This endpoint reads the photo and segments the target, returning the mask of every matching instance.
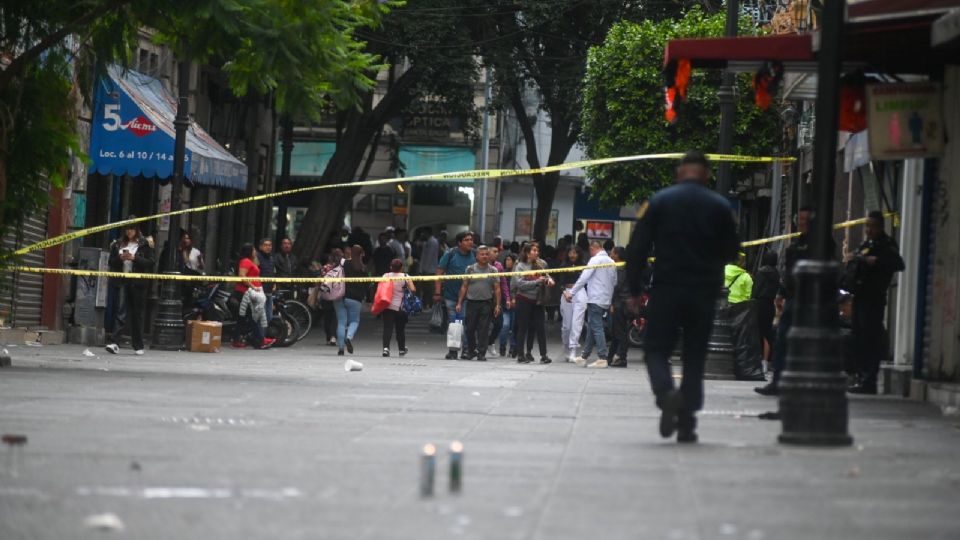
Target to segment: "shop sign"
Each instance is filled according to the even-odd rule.
[[[587,221],[586,226],[586,230],[588,238],[601,240],[612,239],[614,230],[614,223],[609,221]]]
[[[896,160],[912,158],[923,158],[940,156],[943,151],[942,89],[939,83],[924,82],[895,84],[867,85],[868,120],[870,155],[874,160]]]

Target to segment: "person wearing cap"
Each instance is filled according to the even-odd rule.
[[[644,344],[646,365],[656,404],[661,410],[659,429],[661,437],[668,438],[677,432],[677,442],[692,443],[697,441],[695,413],[703,406],[703,379],[708,337],[712,328],[716,299],[723,285],[725,264],[735,259],[740,249],[733,209],[725,198],[709,189],[710,165],[705,155],[694,150],[685,154],[676,168],[676,184],[658,192],[640,207],[636,227],[627,250],[627,276],[634,309],[638,308],[645,283],[644,272],[655,248],[656,258],[648,309]],[[679,391],[675,389],[670,358],[680,328],[683,332],[682,356],[683,374]]]
[[[112,354],[118,354],[120,338],[124,329],[129,328],[131,336],[131,344],[136,355],[144,355],[143,331],[142,326],[148,280],[125,278],[113,278],[110,283],[116,299],[113,312],[114,320],[113,330],[108,336],[105,349]],[[143,236],[135,224],[131,224],[124,229],[124,234],[110,245],[109,268],[110,272],[131,273],[153,273],[155,266],[155,251],[151,242]],[[134,215],[127,219],[135,219]]]

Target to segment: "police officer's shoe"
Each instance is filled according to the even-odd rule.
[[[848,388],[848,392],[852,394],[871,395],[875,395],[878,393],[876,385],[873,385],[861,383]]]
[[[766,385],[754,388],[754,391],[759,394],[765,396],[775,396],[779,395],[779,389],[778,385],[773,382]]]
[[[696,431],[696,418],[690,413],[680,413],[678,417],[677,426],[677,443],[698,443],[698,437]]]
[[[682,406],[682,397],[678,390],[674,389],[665,394],[661,399],[658,399],[658,405],[661,409],[661,416],[659,424],[659,429],[660,435],[664,438],[668,438],[672,436],[676,430],[678,421],[678,414]]]

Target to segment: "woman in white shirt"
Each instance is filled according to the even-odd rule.
[[[402,306],[405,285],[412,293],[417,292],[412,280],[395,280],[393,288],[393,295],[390,305],[381,313],[383,328],[382,338],[383,350],[382,357],[390,357],[390,345],[392,334],[395,328],[399,355],[404,356],[408,351],[405,345],[405,328],[408,317]],[[399,259],[393,259],[390,264],[390,272],[385,273],[382,277],[408,277],[406,273],[402,272],[404,262]]]

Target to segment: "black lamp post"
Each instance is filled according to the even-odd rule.
[[[293,144],[293,121],[289,114],[284,114],[280,122],[282,131],[281,138],[281,148],[282,152],[281,161],[281,172],[278,191],[285,191],[289,189],[290,181],[290,173]],[[287,197],[282,197],[277,200],[278,211],[276,221],[276,235],[274,244],[278,250],[282,240],[286,237],[287,221]]]
[[[179,281],[168,279],[163,281],[151,348],[163,350],[181,350],[184,342],[184,327],[182,317],[182,305]],[[186,137],[189,121],[187,96],[189,91],[190,63],[182,60],[179,66],[179,96],[176,116],[174,121],[175,133],[174,161],[171,185],[171,212],[177,212],[180,208],[181,194],[184,174]],[[177,263],[177,253],[179,242],[180,216],[174,215],[170,217],[167,245],[168,257],[166,275],[180,275]]]
[[[798,262],[794,271],[797,284],[796,301],[793,324],[788,334],[788,355],[780,386],[781,443],[829,446],[843,446],[853,444],[848,431],[848,415],[846,391],[846,378],[842,372],[843,362],[837,299],[840,264],[832,260],[831,246],[839,105],[839,78],[841,73],[843,29],[846,1],[830,0],[823,8],[819,57],[814,148],[814,186],[818,205],[816,217],[812,224],[814,259]]]
[[[736,99],[735,74],[727,68],[723,73],[723,78],[718,93],[721,114],[720,122],[718,152],[722,154],[730,154],[732,149]],[[728,197],[732,186],[730,163],[722,160],[718,165],[716,191],[724,197]],[[735,37],[738,33],[739,7],[739,0],[727,0],[725,37]]]

